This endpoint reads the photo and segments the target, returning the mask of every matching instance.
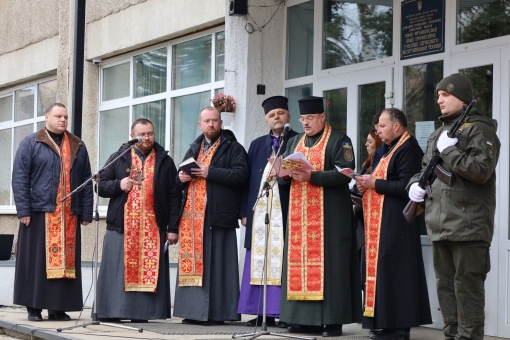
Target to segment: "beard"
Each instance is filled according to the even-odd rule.
[[[203,132],[203,133],[207,139],[212,140],[214,139],[220,134],[221,130],[222,129],[218,130],[211,129]]]
[[[152,150],[153,148],[154,143],[148,142],[143,142],[135,144],[136,148],[141,151],[141,152],[146,153]]]

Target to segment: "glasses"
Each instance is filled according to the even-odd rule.
[[[299,118],[299,121],[302,123],[306,121],[310,122],[314,120],[317,116],[320,116],[318,115],[311,115],[307,116],[303,117],[303,116]]]
[[[154,137],[155,133],[154,135],[154,132],[148,132],[150,133],[138,134],[138,137],[140,137],[144,138],[149,137],[149,138]]]

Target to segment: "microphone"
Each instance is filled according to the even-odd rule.
[[[291,124],[290,123],[286,123],[284,126],[284,128],[281,135],[283,137],[289,132],[291,128]]]
[[[137,137],[123,144],[124,145],[131,145],[142,142],[142,137],[138,136]]]

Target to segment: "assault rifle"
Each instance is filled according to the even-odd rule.
[[[441,162],[440,153],[436,148],[433,152],[433,156],[422,172],[418,180],[418,184],[420,188],[427,190],[427,194],[432,200],[432,193],[430,187],[436,178],[439,177],[444,182],[450,185],[452,184],[452,174],[443,169],[439,164]],[[468,106],[463,106],[464,110],[463,114],[456,120],[450,129],[447,134],[449,138],[454,138],[460,128],[465,122],[469,113],[476,103],[476,100],[472,100]],[[419,215],[423,211],[417,212],[418,207],[421,203],[410,200],[403,211],[403,213],[408,223],[412,222],[415,215]]]

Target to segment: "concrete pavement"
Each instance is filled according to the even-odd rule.
[[[115,324],[121,326],[135,326],[134,330],[103,325],[90,325],[82,328],[83,323],[90,322],[91,309],[87,308],[81,314],[81,318],[79,312],[72,312],[68,313],[72,318],[71,322],[48,321],[46,311],[42,313],[45,320],[41,322],[28,322],[25,308],[17,306],[5,306],[0,309],[0,339],[12,337],[14,338],[62,340],[75,340],[120,339],[159,339],[178,340],[232,339],[232,333],[242,334],[251,332],[255,330],[240,323],[227,324],[223,326],[197,326],[183,325],[180,318],[175,318],[164,320],[152,321],[148,324]],[[342,337],[326,338],[347,340],[352,339],[360,340],[369,339],[367,330],[362,330],[360,324],[344,325]],[[411,329],[411,340],[443,340],[442,331],[423,327]],[[263,335],[257,339],[284,339],[284,337]],[[70,330],[65,330],[57,333],[57,329],[72,326],[77,324],[80,326]],[[318,335],[302,334],[309,338],[314,337],[318,340],[323,338]],[[243,315],[243,321],[249,320],[253,316]],[[487,340],[500,340],[503,338],[486,337]],[[137,331],[137,327],[148,327],[142,332]],[[269,327],[269,331],[281,331],[283,330]]]

